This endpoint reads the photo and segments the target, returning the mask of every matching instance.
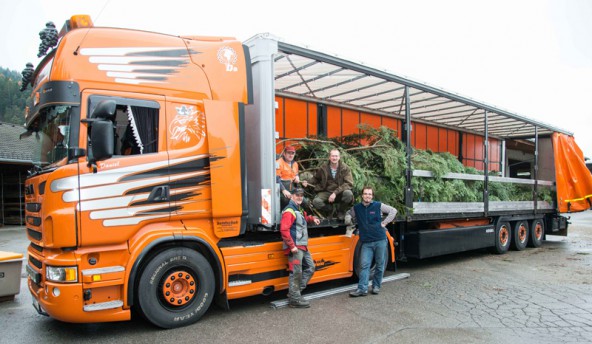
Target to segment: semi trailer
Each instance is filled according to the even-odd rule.
[[[282,41],[269,34],[259,34],[243,43],[228,37],[177,36],[120,28],[95,27],[87,15],[69,17],[59,33],[49,25],[39,55],[47,54],[35,69],[31,64],[23,72],[23,87],[32,93],[26,113],[26,134],[38,137],[37,163],[26,182],[26,229],[29,242],[27,267],[28,285],[38,312],[66,322],[100,322],[129,320],[134,308],[156,327],[171,328],[195,323],[213,303],[227,309],[230,300],[277,291],[288,288],[288,269],[278,229],[281,214],[279,186],[275,176],[275,161],[285,139],[304,137],[339,137],[360,131],[359,124],[395,129],[406,148],[405,189],[391,191],[401,193],[408,210],[389,225],[389,262],[484,248],[503,254],[511,247],[540,246],[546,235],[567,235],[568,221],[561,213],[590,209],[592,182],[581,152],[568,131],[378,69]],[[478,175],[450,173],[441,178],[482,182],[480,202],[424,202],[414,196],[414,178],[434,178],[432,171],[412,169],[411,153],[418,148],[453,154],[464,164],[485,172]],[[309,247],[317,268],[311,283],[351,277],[356,271],[359,250],[358,235],[346,236],[346,226],[337,219],[326,219],[318,226],[309,227]],[[525,201],[489,200],[488,189],[492,183],[518,183],[532,189],[532,198]],[[538,196],[543,188],[551,190],[553,201],[543,200]]]

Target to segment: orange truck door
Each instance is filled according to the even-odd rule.
[[[170,218],[169,165],[165,135],[157,129],[165,125],[164,106],[164,97],[133,94],[111,94],[107,91],[99,93],[85,91],[83,95],[83,112],[92,113],[93,108],[100,100],[111,99],[117,102],[117,111],[114,119],[115,137],[115,151],[112,158],[97,162],[97,172],[93,173],[85,163],[80,163],[80,202],[78,207],[80,228],[79,238],[82,245],[92,245],[124,242],[140,228],[148,223],[166,221]],[[81,147],[86,147],[86,129],[81,125]],[[72,192],[73,198],[77,196]]]

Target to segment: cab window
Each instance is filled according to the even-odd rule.
[[[89,104],[89,113],[91,113],[96,105],[102,100],[108,99],[115,100],[117,105],[115,115],[112,119],[114,123],[115,139],[115,143],[114,156],[148,154],[158,152],[158,136],[159,110],[159,104],[154,101],[138,100],[114,97],[96,96],[91,96]]]

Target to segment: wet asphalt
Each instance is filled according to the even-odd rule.
[[[154,327],[138,316],[127,322],[84,324],[68,324],[37,314],[32,306],[23,266],[20,292],[13,300],[0,303],[0,343],[60,343],[69,342],[136,343],[423,343],[592,343],[592,211],[572,215],[569,237],[548,237],[541,247],[496,256],[485,249],[399,264],[397,272],[410,273],[409,278],[384,284],[380,294],[354,298],[342,293],[312,301],[310,309],[272,308],[269,302],[285,298],[285,291],[276,292],[270,297],[254,297],[231,302],[231,311],[224,311],[213,308],[196,324],[179,329],[163,330]],[[0,251],[25,253],[28,243],[23,227],[0,227]],[[313,285],[308,292],[320,291],[351,284],[352,279]]]

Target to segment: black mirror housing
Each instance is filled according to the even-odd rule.
[[[91,135],[90,140],[92,155],[92,159],[89,163],[93,163],[96,161],[108,159],[114,154],[114,148],[115,140],[113,128],[113,123],[110,121],[104,121],[100,120],[92,123]]]
[[[116,102],[113,100],[101,100],[97,105],[91,114],[91,118],[96,119],[106,119],[111,120],[114,118],[116,111]]]

